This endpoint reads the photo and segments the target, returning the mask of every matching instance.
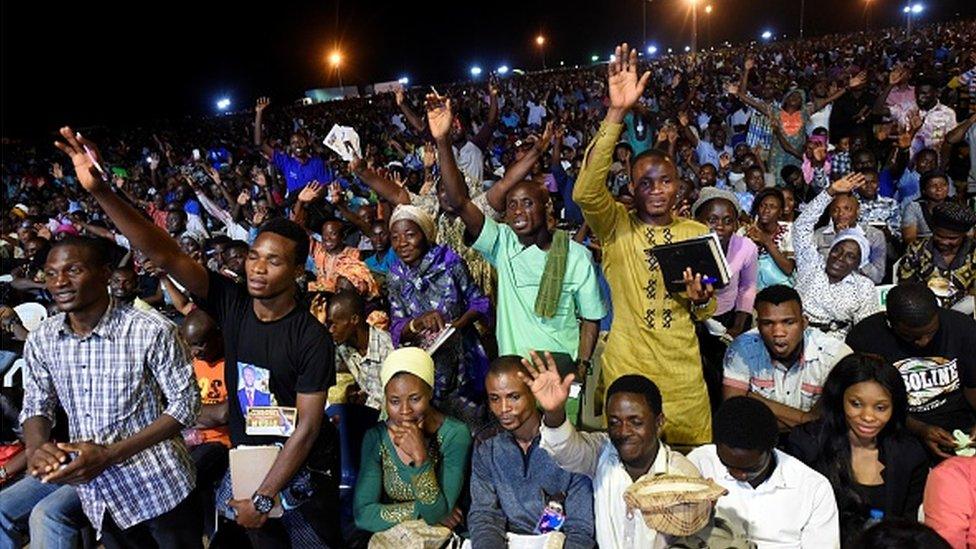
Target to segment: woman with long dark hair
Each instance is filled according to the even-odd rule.
[[[842,540],[850,540],[858,535],[874,509],[883,512],[885,518],[898,517],[915,519],[921,502],[928,469],[928,458],[922,445],[906,431],[907,397],[903,380],[898,370],[876,355],[856,353],[843,358],[826,378],[820,403],[822,414],[820,419],[797,427],[790,434],[787,451],[828,478],[833,488],[839,509]]]

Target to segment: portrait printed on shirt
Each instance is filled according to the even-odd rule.
[[[960,385],[957,360],[951,360],[940,357],[912,357],[895,362],[894,365],[902,375],[907,391],[909,411],[913,413],[922,413],[934,410],[944,405],[952,393],[959,391]]]
[[[277,404],[270,390],[270,370],[247,363],[238,362],[238,386],[237,395],[242,415],[246,418],[250,408],[256,406],[273,406]]]

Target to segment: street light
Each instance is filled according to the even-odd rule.
[[[761,39],[769,41],[772,37],[772,32],[768,30],[765,30],[761,35]]]
[[[600,57],[596,55],[592,55],[591,58],[591,62],[595,63],[598,62],[599,58]]]
[[[398,82],[400,84],[405,85],[409,84],[409,78],[405,76],[400,78],[399,77]]]
[[[712,13],[713,8],[711,5],[707,5],[705,8],[705,13],[710,14]]]
[[[706,43],[711,44],[712,33],[711,30],[711,18],[710,16],[713,10],[713,5],[709,4],[705,6],[704,12],[709,16],[706,19]]]
[[[544,71],[546,68],[545,50],[544,45],[545,47],[546,40],[544,36],[540,34],[536,37],[535,41],[537,46],[539,47],[540,53],[542,60],[542,67]]]
[[[339,50],[333,50],[330,54],[328,58],[329,63],[336,70],[339,84],[339,88],[343,87],[341,76],[341,64],[343,60],[343,56]]]
[[[231,103],[230,99],[226,98],[221,98],[216,102],[216,106],[218,110],[223,111],[229,108]]]
[[[692,41],[691,50],[697,54],[698,48],[698,31],[697,10],[697,6],[698,0],[689,0],[691,5],[692,15]]]
[[[647,47],[647,52],[649,55],[653,55],[657,53],[658,49],[655,45],[651,45]]]
[[[907,33],[911,34],[913,23],[913,16],[920,14],[924,10],[924,6],[920,3],[916,3],[916,4],[904,6],[903,11],[906,15],[906,25]]]
[[[477,77],[482,73],[482,69],[479,66],[475,65],[470,68],[470,73],[473,77]]]
[[[509,71],[509,67],[505,65],[502,65],[496,70],[497,74],[502,75],[506,75]]]

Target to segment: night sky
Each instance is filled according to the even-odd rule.
[[[235,108],[251,108],[256,97],[267,94],[280,103],[300,98],[305,89],[337,85],[337,77],[324,60],[337,41],[345,55],[342,79],[346,85],[385,81],[408,75],[414,85],[466,79],[468,67],[476,63],[488,70],[504,63],[514,68],[540,69],[542,60],[533,40],[539,32],[547,36],[546,59],[550,67],[563,60],[569,65],[588,63],[591,55],[608,56],[617,41],[641,42],[641,0],[537,1],[376,2],[344,0],[254,2],[176,1],[153,3],[79,2],[64,3],[32,0],[2,2],[2,135],[29,136],[47,133],[65,122],[78,126],[149,121],[174,115],[213,112],[216,99],[229,96]],[[708,17],[700,9],[699,46],[726,40],[752,40],[765,29],[797,35],[800,0],[699,0],[701,6],[711,2],[715,11]],[[660,49],[690,45],[689,0],[654,0],[648,4],[648,37]],[[864,0],[807,0],[806,35],[864,29]],[[928,0],[920,22],[976,16],[976,2],[969,0]],[[904,25],[900,0],[871,0],[870,26]]]

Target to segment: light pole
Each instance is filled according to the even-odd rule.
[[[698,49],[698,29],[697,6],[697,0],[690,0],[691,4],[692,14],[692,53],[697,53]]]
[[[342,55],[339,50],[334,50],[329,56],[329,62],[336,71],[338,77],[339,87],[343,88],[341,76],[341,71]]]
[[[535,42],[539,48],[542,61],[542,67],[544,71],[546,69],[545,48],[544,48],[546,40],[544,36],[540,34],[536,37]]]
[[[804,36],[804,26],[805,4],[805,0],[801,0],[799,27],[799,37],[802,39]]]
[[[903,9],[903,13],[907,14],[906,15],[907,23],[907,33],[911,35],[913,23],[913,16],[921,13],[924,9],[922,4],[917,3],[912,5],[906,5]]]
[[[707,4],[704,9],[706,16],[706,47],[712,43],[711,22],[711,15],[713,8],[711,4]]]

